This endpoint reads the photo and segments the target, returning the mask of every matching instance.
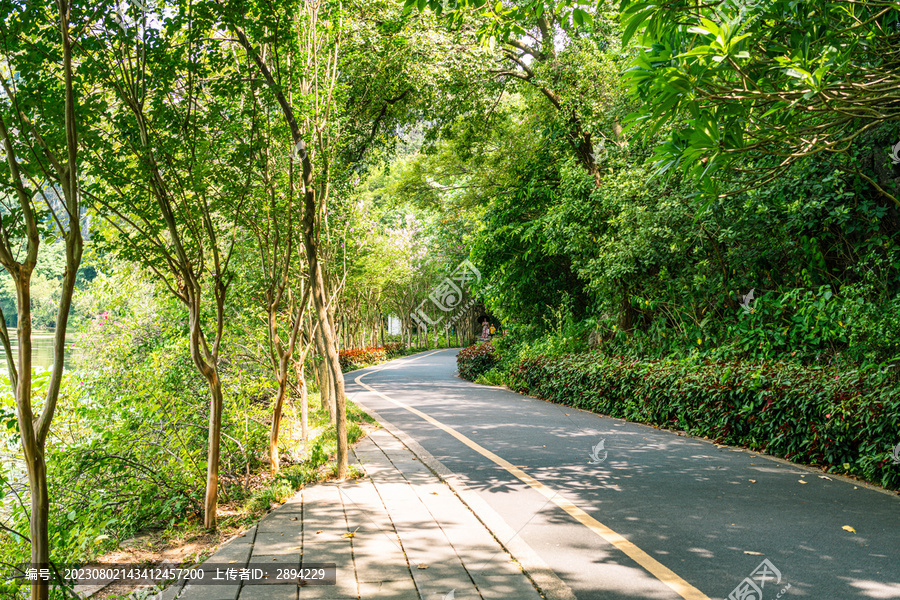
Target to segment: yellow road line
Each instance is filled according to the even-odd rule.
[[[360,379],[378,371],[371,371],[355,378],[355,382],[376,395],[416,415],[454,437],[467,446],[504,469],[518,479],[545,497],[604,540],[615,547],[641,566],[685,600],[710,600],[710,598],[634,544],[593,517],[557,492],[542,483],[519,468],[450,427],[417,409],[386,395],[363,383]],[[440,351],[437,351],[411,359],[414,361]]]

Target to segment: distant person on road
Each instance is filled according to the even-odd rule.
[[[489,320],[485,317],[483,321],[483,325],[481,337],[481,340],[485,342],[490,341],[491,328]]]

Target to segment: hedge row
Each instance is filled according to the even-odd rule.
[[[401,355],[401,343],[390,343],[383,346],[373,346],[362,348],[352,348],[339,351],[339,359],[342,370],[347,371],[361,368],[377,364]]]
[[[891,457],[892,448],[900,443],[900,389],[882,370],[839,371],[776,363],[708,362],[661,360],[640,360],[587,353],[520,360],[509,375],[512,389],[548,400],[638,422],[680,430],[727,444],[743,446],[793,461],[822,467],[829,471],[854,475],[890,489],[900,489],[900,467]]]
[[[491,342],[484,342],[472,345],[461,350],[457,356],[457,365],[460,377],[468,380],[473,381],[479,376],[494,368],[498,363],[498,359],[496,351]]]

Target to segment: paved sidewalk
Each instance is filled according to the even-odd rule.
[[[507,553],[448,486],[417,460],[407,447],[385,430],[379,430],[362,441],[355,449],[356,458],[369,476],[363,480],[309,485],[241,537],[226,544],[205,562],[209,565],[227,565],[238,568],[265,563],[290,568],[317,563],[335,563],[337,567],[336,585],[297,586],[292,584],[266,585],[205,585],[187,584],[183,590],[173,587],[162,594],[163,600],[338,600],[351,599],[422,600],[538,600],[541,596]]]

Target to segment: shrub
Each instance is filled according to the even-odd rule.
[[[854,475],[891,489],[900,488],[900,465],[891,463],[891,448],[899,442],[897,430],[900,425],[900,388],[884,368],[841,370],[769,362],[755,363],[734,361],[650,360],[585,353],[551,357],[522,358],[511,374],[516,391],[616,417],[684,431],[723,443],[739,445],[798,462],[822,467],[829,471]]]
[[[340,363],[342,370],[346,371],[365,367],[384,362],[387,358],[387,347],[375,346],[370,347],[345,349],[340,351],[339,356]]]
[[[462,350],[457,356],[457,364],[460,377],[472,381],[478,378],[478,376],[486,373],[498,364],[499,360],[492,342],[485,342],[470,346]]]

